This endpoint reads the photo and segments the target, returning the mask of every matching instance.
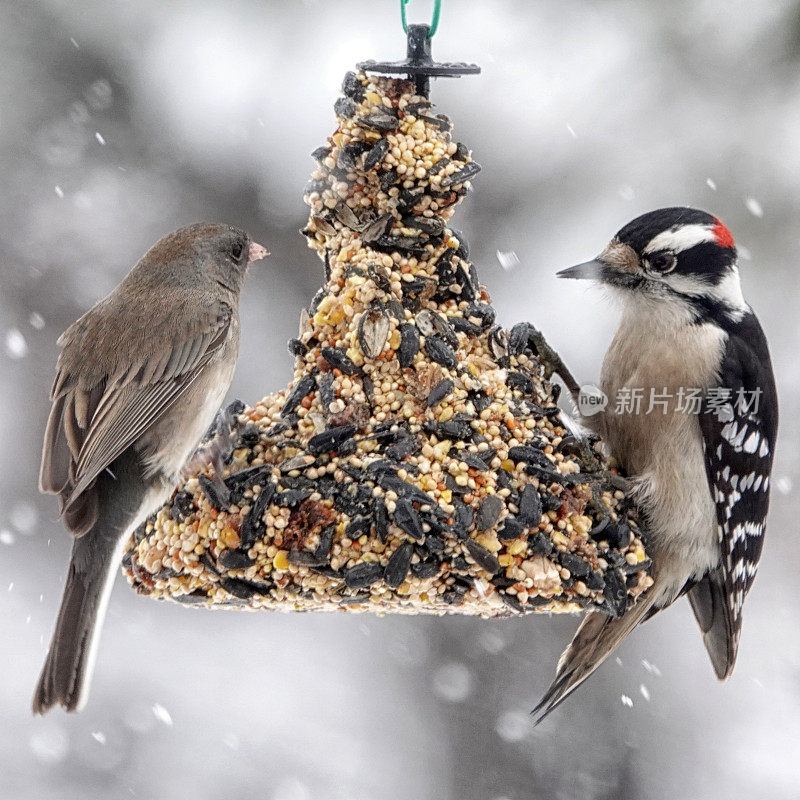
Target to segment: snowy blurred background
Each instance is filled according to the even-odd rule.
[[[57,608],[70,543],[57,518],[57,502],[36,492],[38,461],[60,331],[115,285],[150,244],[174,227],[203,219],[241,224],[274,253],[252,273],[243,305],[243,350],[231,395],[251,402],[286,383],[292,365],[284,344],[296,329],[298,313],[321,283],[321,266],[297,232],[306,217],[300,193],[313,164],[308,154],[332,131],[332,108],[343,73],[360,59],[403,57],[404,47],[396,0],[0,0],[0,640],[0,794],[4,799],[235,798],[239,800],[526,800],[530,798],[796,798],[800,767],[800,628],[797,617],[800,362],[798,348],[800,229],[800,3],[731,1],[445,0],[434,54],[481,63],[483,75],[433,84],[433,96],[484,169],[455,221],[468,235],[476,264],[506,325],[526,318],[539,325],[582,380],[595,380],[614,319],[598,291],[554,279],[555,270],[593,256],[628,219],[660,205],[691,204],[721,215],[740,243],[744,287],[770,338],[782,399],[782,437],[776,464],[770,532],[759,578],[748,602],[739,665],[730,683],[718,686],[685,601],[646,625],[564,708],[533,730],[528,712],[550,681],[557,655],[577,624],[575,619],[481,620],[211,613],[139,599],[118,579],[106,625],[89,705],[81,715],[32,719],[28,706]],[[408,7],[411,21],[426,21],[429,4],[416,0]]]

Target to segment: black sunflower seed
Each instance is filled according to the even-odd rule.
[[[442,593],[441,597],[444,602],[449,605],[461,605],[464,601],[464,593],[451,589]]]
[[[512,446],[508,452],[509,458],[516,462],[523,462],[529,464],[538,465],[553,470],[554,466],[553,464],[542,451],[528,445]]]
[[[296,356],[304,356],[308,350],[307,346],[298,338],[290,338],[287,346],[290,354]]]
[[[419,561],[411,566],[411,571],[414,576],[421,580],[425,580],[433,577],[437,575],[441,568],[441,564],[436,560],[432,558]]]
[[[317,455],[333,451],[336,452],[344,442],[352,438],[356,432],[356,426],[351,424],[329,428],[311,437],[306,446],[307,451],[312,454]]]
[[[332,546],[335,530],[335,525],[329,525],[319,534],[319,538],[317,546],[313,554],[320,563],[324,563],[328,559]]]
[[[527,395],[531,394],[533,390],[533,385],[531,380],[527,376],[520,372],[516,371],[509,371],[507,377],[507,384],[509,388],[518,390]]]
[[[390,445],[385,449],[385,453],[388,458],[399,461],[416,452],[421,448],[421,444],[418,438],[412,435],[408,435],[400,439],[396,442]]]
[[[465,314],[468,319],[477,319],[482,330],[487,330],[494,324],[496,317],[496,313],[493,307],[482,303],[469,305],[465,310]]]
[[[293,550],[295,549],[289,551],[288,558],[289,563],[303,567],[315,567],[324,566],[326,559],[321,559],[314,553],[302,550]]]
[[[369,171],[376,167],[384,158],[390,149],[389,141],[382,137],[367,153],[364,159],[364,170]]]
[[[482,167],[476,162],[473,161],[466,164],[460,169],[442,179],[440,183],[440,188],[447,188],[465,182],[479,173]]]
[[[410,500],[406,498],[400,497],[396,502],[395,510],[393,515],[394,523],[410,536],[419,541],[423,541],[425,537],[420,516],[413,506]]]
[[[465,333],[471,336],[478,336],[481,332],[481,328],[469,320],[462,317],[451,317],[450,322],[456,331]]]
[[[425,349],[430,358],[437,363],[443,366],[453,369],[458,365],[458,360],[454,351],[445,341],[440,335],[434,335],[425,338]]]
[[[466,547],[474,561],[483,569],[487,572],[493,575],[500,570],[500,565],[496,557],[480,544],[472,539],[468,538],[465,542]]]
[[[554,548],[553,544],[545,534],[541,532],[537,532],[534,536],[529,537],[529,545],[531,550],[534,554],[546,556],[551,554]]]
[[[310,394],[316,388],[316,381],[313,375],[305,375],[295,385],[287,397],[280,415],[284,417],[296,410],[304,398]]]
[[[385,192],[386,192],[399,182],[399,176],[397,172],[390,169],[391,170],[382,171],[379,178],[380,188]]]
[[[380,564],[372,562],[362,562],[346,570],[344,577],[347,587],[351,589],[360,589],[365,588],[380,580],[383,575],[384,569]]]
[[[478,531],[485,531],[493,527],[497,522],[504,507],[503,500],[498,495],[494,494],[485,497],[481,503],[476,516],[475,524]]]
[[[445,224],[441,218],[435,217],[427,217],[413,215],[402,218],[402,225],[407,228],[417,230],[427,235],[438,236],[443,232]]]
[[[420,338],[419,333],[416,327],[409,323],[400,324],[401,343],[397,351],[397,356],[401,367],[406,368],[412,365],[419,350]]]
[[[591,566],[585,561],[578,556],[568,552],[563,552],[559,559],[561,565],[569,571],[573,577],[581,579],[587,576],[591,571]]]
[[[198,481],[202,490],[212,507],[219,511],[225,510],[229,504],[230,498],[230,494],[224,484],[219,486],[210,478],[206,475],[201,473],[198,477]]]
[[[506,517],[503,523],[503,527],[500,528],[497,533],[498,539],[506,541],[516,539],[523,535],[525,531],[525,527],[519,520],[512,517]]]
[[[605,576],[605,586],[603,592],[606,603],[605,606],[610,613],[615,617],[619,618],[624,614],[627,607],[627,588],[624,576],[619,569],[613,568],[606,571]]]
[[[298,505],[309,497],[314,492],[310,489],[290,489],[290,490],[278,492],[274,498],[273,503],[278,506],[284,508],[290,508]]]
[[[503,591],[498,591],[499,596],[506,606],[516,613],[524,613],[524,609],[522,605],[516,597]]]
[[[427,535],[424,542],[425,547],[431,554],[441,554],[445,548],[445,544],[438,536],[432,535]]]
[[[193,498],[191,494],[185,491],[179,491],[173,500],[170,510],[170,517],[176,521],[181,521],[192,513],[195,508]]]
[[[337,116],[345,118],[351,117],[356,113],[357,106],[353,99],[346,97],[339,97],[334,104],[334,111]]]
[[[454,449],[450,454],[450,456],[466,464],[472,468],[484,472],[489,470],[489,466],[479,455],[466,450],[467,449]]]
[[[468,420],[460,417],[454,417],[453,419],[437,423],[431,421],[427,421],[423,424],[424,430],[428,433],[435,435],[440,439],[448,439],[456,441],[471,441],[474,437],[474,432]],[[462,450],[458,450],[457,453],[462,453],[467,451]]]
[[[443,379],[434,386],[427,398],[427,406],[433,408],[450,395],[454,388],[453,380],[447,379]]]
[[[455,507],[455,520],[456,528],[466,532],[472,525],[474,521],[475,512],[473,507],[467,505],[460,501],[458,501],[453,503]]]
[[[394,588],[399,587],[405,580],[411,566],[411,560],[414,550],[412,542],[404,542],[393,552],[384,570],[384,580],[387,586]]]
[[[262,488],[259,494],[253,503],[250,510],[243,520],[240,531],[240,548],[246,550],[253,546],[258,537],[259,533],[263,528],[262,518],[268,507],[271,503],[276,491],[276,486],[272,483],[267,483]]]
[[[328,144],[317,148],[311,153],[312,158],[318,161],[321,161],[327,157],[331,152],[331,148]]]
[[[380,497],[375,500],[373,508],[373,522],[379,539],[383,544],[387,540],[389,529],[389,518],[387,509],[384,500]]]
[[[394,217],[388,213],[378,217],[374,220],[366,225],[361,234],[361,238],[364,243],[371,243],[377,241],[387,234],[393,223]],[[391,285],[387,278],[385,281],[384,286],[388,285],[388,289],[384,288],[387,292],[391,290]]]
[[[225,550],[220,555],[217,560],[220,566],[227,570],[243,570],[253,565],[254,561],[243,550]]]
[[[427,175],[431,176],[436,175],[450,163],[450,159],[448,157],[444,157],[437,160],[430,168]]]
[[[356,124],[365,129],[379,131],[394,131],[399,127],[400,121],[396,116],[384,111],[356,118]],[[355,104],[353,104],[353,113],[355,112]]]
[[[348,71],[345,75],[342,83],[341,90],[343,94],[357,101],[361,101],[363,99],[365,92],[364,87],[354,71]]]
[[[238,505],[242,503],[244,492],[248,489],[260,484],[269,476],[269,467],[263,466],[256,466],[247,468],[231,474],[225,478],[224,482],[231,494],[231,501]]]
[[[583,579],[588,589],[597,591],[599,590],[603,590],[605,586],[605,581],[600,571],[593,570]]]
[[[342,348],[336,347],[323,347],[321,351],[322,357],[327,361],[329,365],[335,369],[339,369],[344,374],[350,376],[358,374],[358,368]]]
[[[345,534],[350,539],[355,540],[365,533],[369,532],[371,525],[371,518],[367,516],[356,516],[348,524]]]
[[[542,503],[537,490],[534,486],[527,484],[522,491],[519,504],[519,519],[524,525],[532,527],[538,526],[543,512]]]
[[[611,521],[600,538],[606,539],[611,547],[621,549],[627,547],[630,541],[630,527],[624,522],[615,523]]]

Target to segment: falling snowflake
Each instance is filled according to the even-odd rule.
[[[716,182],[710,177],[706,179],[706,183],[711,190],[716,191],[717,187],[717,186]]]
[[[161,722],[168,726],[172,726],[173,721],[171,716],[165,707],[158,703],[157,703],[152,706],[153,715]]]
[[[627,695],[621,694],[621,700],[622,704],[627,707],[633,707],[633,699]]]
[[[640,684],[640,692],[642,696],[645,700],[649,702],[651,697],[649,689],[647,688],[645,684]]]
[[[758,218],[763,218],[764,214],[763,208],[759,202],[759,201],[752,197],[745,198],[745,205],[748,211],[754,216]]]
[[[7,355],[13,359],[18,360],[23,358],[27,355],[28,349],[27,343],[22,333],[16,328],[11,328],[6,332],[5,341],[5,348]]]
[[[514,251],[502,251],[498,250],[496,253],[497,258],[502,268],[507,271],[511,270],[520,265],[520,259]]]

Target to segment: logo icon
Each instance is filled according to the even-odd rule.
[[[604,410],[608,404],[608,396],[598,387],[591,384],[586,384],[580,387],[578,398],[578,407],[579,413],[583,416],[592,416]]]

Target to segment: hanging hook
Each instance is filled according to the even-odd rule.
[[[434,0],[434,5],[431,22],[427,36],[429,39],[433,37],[438,28],[441,8],[441,0]],[[408,33],[408,27],[406,13],[406,7],[410,0],[400,0],[401,15],[401,19],[404,32]]]

